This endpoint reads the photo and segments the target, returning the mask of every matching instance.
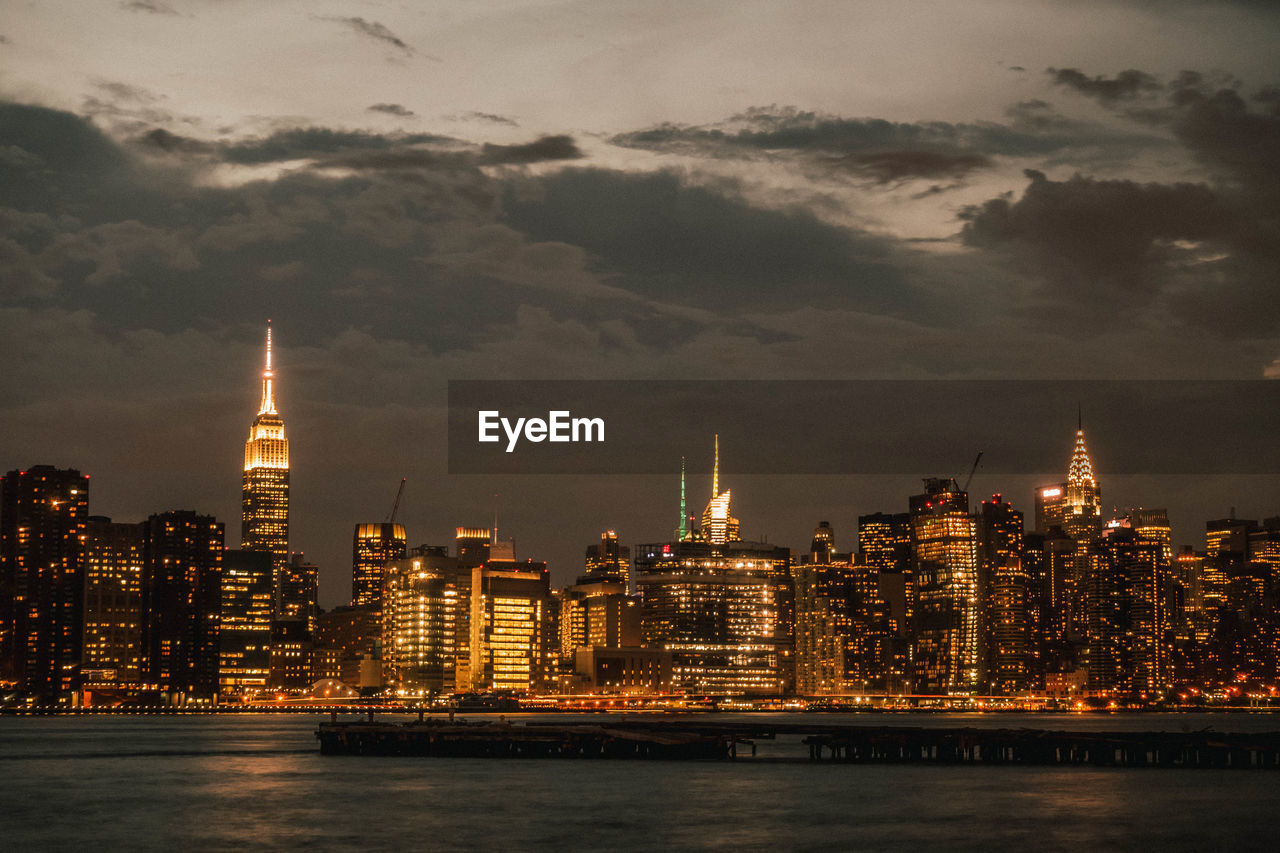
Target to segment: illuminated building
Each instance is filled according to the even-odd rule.
[[[1048,535],[1053,528],[1065,528],[1067,482],[1050,484],[1038,487],[1035,491],[1035,532],[1042,535]]]
[[[980,683],[987,692],[1007,694],[1019,692],[1028,686],[1030,662],[1028,610],[1031,577],[1022,567],[1024,517],[997,493],[981,503],[977,517],[978,548],[979,638]]]
[[[89,477],[76,470],[40,465],[25,471],[8,471],[0,485],[0,644],[0,676],[11,679],[42,702],[69,701],[77,687],[82,655],[84,591],[83,537],[87,518]]]
[[[267,552],[228,549],[223,554],[221,585],[221,613],[219,639],[220,659],[220,694],[225,697],[261,691],[266,688],[270,669],[270,651],[274,592],[272,555]]]
[[[1212,558],[1224,553],[1246,554],[1248,550],[1248,540],[1250,532],[1258,529],[1258,521],[1251,519],[1239,519],[1231,518],[1206,521],[1206,557]]]
[[[620,579],[626,588],[630,590],[630,548],[619,544],[617,533],[613,530],[607,530],[601,534],[601,542],[587,547],[585,557],[585,573],[582,578],[593,579]]]
[[[593,576],[589,572],[578,578],[578,583],[562,591],[559,596],[559,652],[562,658],[572,661],[577,649],[584,646],[607,648],[636,647],[640,645],[641,631],[639,598],[627,594],[626,585],[613,575]]]
[[[797,692],[806,695],[835,694],[888,688],[894,669],[895,626],[889,606],[881,594],[880,569],[854,559],[854,555],[836,553],[834,531],[827,522],[821,522],[814,532],[810,553],[797,559],[791,570],[795,591],[795,659]]]
[[[1130,526],[1137,536],[1145,540],[1156,541],[1161,544],[1163,557],[1166,562],[1173,560],[1172,533],[1167,511],[1163,509],[1148,509],[1139,508],[1130,510],[1129,515]]]
[[[1170,683],[1172,635],[1168,611],[1169,566],[1161,539],[1144,537],[1137,529],[1122,523],[1112,523],[1104,532],[1103,546],[1109,567],[1111,582],[1118,590],[1113,594],[1118,603],[1114,608],[1107,606],[1104,615],[1117,614],[1120,636],[1114,639],[1096,628],[1092,608],[1090,614],[1090,691],[1115,690],[1136,697],[1151,699],[1159,697]],[[1109,632],[1114,629],[1108,624],[1104,629]]]
[[[146,681],[168,694],[171,703],[181,704],[188,698],[217,698],[220,671],[219,630],[222,591],[221,572],[224,543],[224,526],[213,518],[190,511],[173,511],[151,516],[146,523],[143,604],[146,615],[143,625],[143,644],[147,654]]]
[[[911,560],[911,523],[909,513],[876,513],[858,516],[858,561],[876,571],[882,579],[890,575],[900,576],[905,593],[903,609],[893,614],[899,633],[905,633],[911,617],[914,603],[914,587]]]
[[[971,693],[978,688],[978,628],[979,614],[975,523],[969,512],[968,494],[959,489],[954,480],[931,478],[925,480],[925,493],[910,498],[912,560],[915,575],[916,595],[913,640],[914,644],[913,669],[916,691],[922,693],[954,694]]]
[[[717,433],[715,441],[711,497],[703,512],[697,538],[702,541],[717,544],[740,540],[740,522],[732,516],[731,501],[731,490],[719,491],[718,465],[719,459]]]
[[[469,678],[473,689],[486,690],[535,691],[551,681],[553,656],[557,646],[553,632],[554,621],[548,571],[544,562],[505,560],[490,560],[482,566],[473,567],[470,594],[470,655]]]
[[[318,568],[317,564],[306,562],[303,552],[294,552],[280,574],[277,585],[278,602],[276,608],[277,619],[303,620],[309,633],[313,629],[318,606]]]
[[[85,590],[84,595],[84,628],[82,674],[85,687],[92,683],[127,691],[140,687],[142,672],[142,582],[144,563],[144,526],[139,524],[116,523],[105,517],[89,516],[83,533]]]
[[[456,556],[461,566],[469,568],[483,564],[489,560],[492,543],[493,532],[488,528],[457,527],[455,540]]]
[[[791,558],[788,549],[750,542],[713,543],[692,541],[637,546],[635,561],[638,588],[642,599],[642,634],[645,645],[670,651],[673,656],[673,682],[678,689],[699,693],[781,693],[792,678],[789,670],[790,636],[779,628],[777,589],[783,583],[789,584],[788,566]]]
[[[399,695],[423,696],[454,688],[455,653],[453,616],[457,607],[456,594],[449,581],[457,569],[457,559],[440,554],[401,559],[387,564],[383,576],[381,612],[383,677],[386,684]]]
[[[272,554],[276,588],[289,560],[288,534],[289,520],[289,450],[283,421],[276,408],[273,383],[271,328],[267,327],[265,368],[262,375],[262,393],[259,411],[252,424],[245,448],[242,493],[242,549],[252,551],[265,551]],[[281,603],[277,596],[276,607]]]
[[[352,596],[351,603],[355,605],[377,604],[381,600],[383,570],[388,563],[404,559],[407,553],[407,534],[403,525],[391,523],[356,524],[353,540]]]
[[[1101,491],[1095,478],[1092,464],[1085,442],[1084,432],[1081,426],[1077,431],[1076,438],[1069,465],[1065,497],[1063,525],[1065,531],[1079,544],[1096,544],[1101,532]]]

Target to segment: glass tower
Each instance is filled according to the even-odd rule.
[[[283,420],[278,413],[274,399],[271,327],[267,326],[265,370],[262,375],[262,392],[260,408],[252,424],[245,450],[242,498],[242,549],[250,551],[266,551],[271,553],[276,588],[289,560],[288,534],[289,512],[289,455]]]

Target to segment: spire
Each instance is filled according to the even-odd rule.
[[[715,434],[714,456],[713,469],[713,480],[711,494],[712,500],[720,494],[718,486],[718,434]]]
[[[1076,439],[1068,471],[1068,485],[1073,486],[1081,486],[1096,487],[1091,461],[1085,443],[1083,428],[1078,428]]]
[[[262,395],[262,401],[260,406],[259,415],[268,414],[278,414],[275,406],[273,390],[272,349],[272,341],[270,320],[268,320],[266,335],[266,354],[265,369],[262,375],[263,386]]]
[[[686,497],[686,464],[685,457],[682,457],[681,464],[680,493],[680,519],[677,531],[679,541],[685,541],[688,536],[689,530]]]

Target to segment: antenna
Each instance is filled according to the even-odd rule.
[[[719,496],[718,481],[718,432],[715,436],[714,452],[713,471],[713,481],[711,498],[713,499]]]
[[[493,493],[494,505],[494,521],[491,534],[491,545],[495,545],[498,541],[497,537],[498,529],[498,493]]]
[[[394,523],[402,497],[407,478],[402,478],[392,509],[388,518],[388,523]]]

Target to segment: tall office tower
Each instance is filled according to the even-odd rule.
[[[876,513],[858,517],[858,557],[860,562],[883,574],[898,574],[903,576],[908,596],[904,620],[909,622],[914,601],[913,577],[911,559],[911,518],[909,513]]]
[[[1027,611],[1029,576],[1022,568],[1021,555],[1023,548],[1023,515],[998,494],[981,503],[977,519],[978,545],[979,650],[980,686],[985,691],[1005,693],[1016,692],[1026,687],[1028,671],[1028,634]]]
[[[370,523],[356,525],[353,540],[352,597],[351,603],[355,605],[377,604],[380,600],[383,570],[388,563],[404,559],[407,553],[407,534],[404,526],[396,523]]]
[[[469,677],[474,689],[535,691],[552,681],[554,653],[558,645],[554,633],[553,602],[549,582],[549,574],[544,562],[505,560],[490,560],[485,565],[472,568],[470,604],[470,654]]]
[[[272,556],[269,552],[228,549],[223,554],[221,585],[221,615],[219,629],[219,695],[225,697],[256,693],[266,688],[270,669],[270,654],[274,593]]]
[[[1160,542],[1163,556],[1167,563],[1173,560],[1172,532],[1166,508],[1152,509],[1137,508],[1129,511],[1130,526],[1140,538]]]
[[[142,671],[142,584],[145,548],[145,525],[113,522],[108,518],[90,515],[84,528],[84,629],[82,671],[86,685],[93,682],[101,689],[114,685],[124,692],[140,686]]]
[[[304,552],[294,552],[279,578],[277,585],[276,619],[281,620],[290,619],[302,621],[308,634],[313,630],[318,609],[318,566],[305,560]]]
[[[493,531],[489,528],[456,527],[455,554],[461,565],[468,568],[482,565],[490,559],[493,540]]]
[[[1172,633],[1168,610],[1169,562],[1165,558],[1163,541],[1158,538],[1146,538],[1136,528],[1117,525],[1104,531],[1104,549],[1114,572],[1114,584],[1120,587],[1121,637],[1119,643],[1120,673],[1115,685],[1118,691],[1141,699],[1153,699],[1161,697],[1171,681]],[[1101,666],[1095,662],[1094,637],[1090,636],[1090,681],[1094,682],[1094,671]],[[1104,650],[1101,665],[1110,664]]]
[[[1090,456],[1086,447],[1083,426],[1077,429],[1076,438],[1069,465],[1064,508],[1064,530],[1078,543],[1096,543],[1101,534],[1101,491],[1096,480]]]
[[[459,568],[457,559],[437,553],[404,558],[388,563],[383,574],[381,611],[383,677],[385,684],[400,696],[423,696],[455,689],[456,652],[454,631],[457,603],[453,577]]]
[[[639,545],[635,553],[635,568],[642,601],[642,635],[646,645],[672,652],[674,685],[690,692],[723,694],[739,692],[777,694],[792,680],[790,631],[782,630],[778,604],[779,589],[790,586],[790,550],[753,542],[731,542],[720,545],[698,541]]]
[[[1048,535],[1054,527],[1065,528],[1067,483],[1055,483],[1039,487],[1035,491],[1035,532],[1041,535]]]
[[[12,470],[3,477],[0,511],[0,654],[0,677],[11,679],[42,702],[65,702],[77,688],[82,652],[84,577],[82,537],[87,516],[89,478],[76,470],[40,465],[25,471]]]
[[[1239,519],[1231,518],[1206,521],[1206,557],[1212,558],[1224,553],[1245,555],[1248,550],[1248,540],[1250,532],[1258,529],[1258,522],[1254,519]]]
[[[631,586],[630,547],[620,545],[617,533],[613,530],[606,530],[601,535],[601,542],[586,547],[585,558],[585,572],[579,583],[585,579],[596,580],[619,579],[628,590]]]
[[[717,433],[715,441],[711,497],[703,512],[698,538],[712,544],[721,544],[740,540],[740,522],[732,516],[731,490],[727,489],[721,492],[719,488],[718,466],[719,462]]]
[[[252,551],[265,551],[273,554],[274,582],[278,592],[275,604],[279,606],[278,590],[281,577],[289,560],[288,532],[289,520],[289,450],[283,420],[278,413],[274,396],[271,329],[268,323],[266,342],[266,357],[262,380],[262,393],[259,411],[252,424],[245,448],[242,493],[242,549]]]
[[[909,498],[912,529],[912,557],[915,575],[916,599],[913,666],[917,693],[972,694],[978,688],[978,620],[977,559],[975,523],[969,512],[968,495],[951,479],[925,479],[925,493]]]
[[[220,671],[219,630],[222,591],[221,575],[225,526],[212,517],[190,511],[174,511],[153,515],[147,520],[143,588],[144,621],[143,644],[147,655],[146,680],[172,696],[171,700],[182,704],[186,698],[217,698]]]

